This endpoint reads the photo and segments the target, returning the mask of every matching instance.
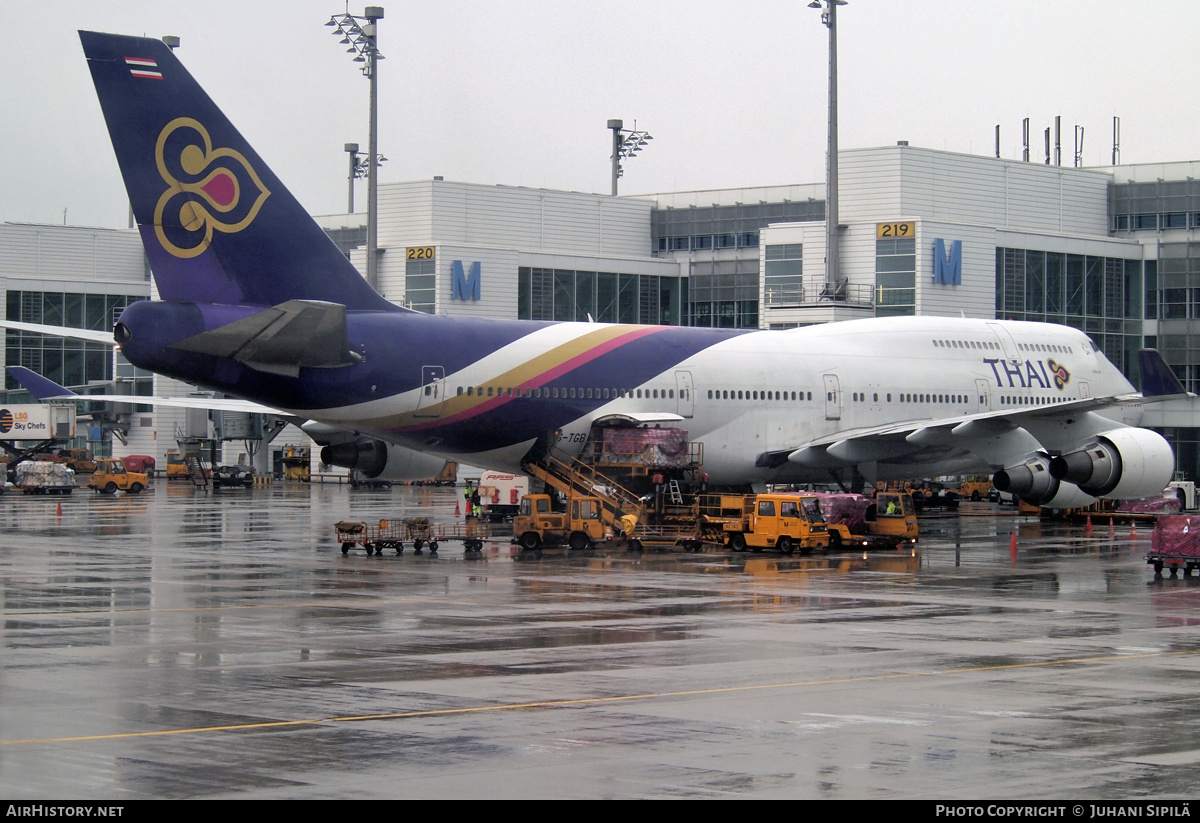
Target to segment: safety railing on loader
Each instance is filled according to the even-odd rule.
[[[569,496],[586,495],[597,497],[601,502],[601,518],[608,526],[619,527],[623,516],[633,514],[640,522],[644,517],[644,505],[638,495],[620,485],[611,478],[597,471],[591,466],[574,458],[565,461],[548,454],[536,463],[526,463],[523,468],[527,473],[543,481],[553,488]]]

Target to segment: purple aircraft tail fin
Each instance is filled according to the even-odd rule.
[[[339,303],[351,310],[400,310],[369,287],[355,268],[252,149],[164,43],[150,39],[80,31],[80,37],[159,293],[165,300],[270,306],[296,299]]]

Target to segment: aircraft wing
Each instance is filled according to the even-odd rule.
[[[81,395],[22,366],[10,366],[5,370],[38,400],[80,400],[92,402],[124,403],[185,408],[200,408],[239,412],[271,414],[282,417],[294,417],[289,413],[246,400],[197,396],[179,397],[170,397],[131,395]]]
[[[843,430],[788,449],[760,454],[757,465],[778,466],[788,461],[815,468],[846,466],[873,461],[890,463],[923,462],[936,453],[945,455],[951,452],[973,453],[997,468],[1013,460],[1015,454],[1074,449],[1095,435],[1127,425],[1105,416],[1104,411],[1150,404],[1189,395],[1156,349],[1138,352],[1144,392],[1137,394],[1079,399],[1063,403],[984,412],[936,419],[916,419],[854,430]]]
[[[1015,454],[1032,453],[1046,449],[1070,449],[1098,433],[1122,427],[1126,424],[1106,418],[1103,411],[1126,406],[1140,406],[1155,400],[1139,395],[1128,395],[1120,397],[1090,398],[1048,406],[987,412],[936,419],[916,419],[867,428],[844,430],[786,449],[759,454],[757,465],[772,467],[791,462],[814,468],[833,468],[875,461],[883,463],[922,463],[936,455],[944,456],[952,452],[976,454],[991,466],[1000,467],[1012,462]]]

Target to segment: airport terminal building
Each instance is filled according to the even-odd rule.
[[[1200,391],[1200,242],[1192,242],[1200,221],[1200,183],[1195,162],[1077,169],[901,145],[842,151],[839,156],[839,272],[826,277],[825,186],[819,183],[615,197],[598,194],[432,180],[381,185],[379,201],[379,287],[387,299],[419,311],[513,319],[568,320],[768,329],[886,315],[942,315],[1058,322],[1081,329],[1138,385],[1136,351],[1157,346],[1189,390]],[[9,224],[0,227],[0,276],[7,293],[7,318],[35,322],[94,325],[102,293],[106,315],[151,291],[136,232]],[[5,363],[26,365],[67,383],[120,376],[120,360],[100,377],[96,353],[8,331]],[[1157,421],[1177,450],[1178,468],[1194,479],[1200,474],[1200,429],[1188,418]],[[317,218],[361,270],[365,270],[363,214]],[[161,451],[173,446],[173,433],[151,421]]]

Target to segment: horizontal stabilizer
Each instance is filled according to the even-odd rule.
[[[112,331],[100,331],[14,321],[0,320],[0,328],[51,336],[58,336],[69,339],[76,339],[111,346],[116,345]]]
[[[76,393],[22,366],[8,366],[6,372],[11,376],[24,388],[38,400],[64,399],[80,397]]]
[[[1161,354],[1156,349],[1141,349],[1138,355],[1143,397],[1154,397],[1187,394],[1186,390],[1173,371],[1166,363]]]
[[[199,408],[247,413],[271,414],[277,416],[291,417],[286,413],[271,407],[245,400],[196,395],[188,397],[171,397],[103,394],[97,395],[80,395],[24,367],[10,366],[5,370],[36,398],[40,400],[80,400],[95,403],[120,403],[181,408]]]
[[[345,305],[317,301],[291,300],[216,329],[193,336],[172,344],[172,348],[220,357],[233,358],[256,370],[295,376],[300,368],[331,368],[351,365],[361,358],[349,349]]]

